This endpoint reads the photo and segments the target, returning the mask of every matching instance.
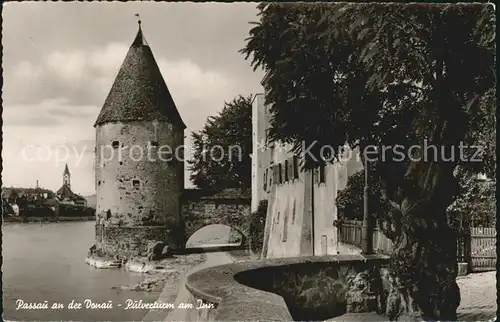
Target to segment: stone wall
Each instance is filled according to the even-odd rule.
[[[380,267],[372,265],[368,266],[358,262],[352,262],[341,265],[334,265],[323,263],[314,263],[299,265],[282,266],[278,268],[262,268],[256,271],[242,273],[234,278],[239,282],[252,287],[277,294],[283,297],[295,321],[322,320],[348,313],[357,313],[377,311],[382,312],[387,294],[377,292],[382,290],[382,283]]]
[[[179,237],[171,234],[179,231],[180,225],[180,197],[184,182],[184,167],[183,162],[177,161],[175,157],[176,148],[183,145],[183,130],[167,123],[133,121],[125,123],[118,122],[105,124],[96,128],[96,186],[97,200],[96,208],[97,224],[103,224],[110,231],[97,246],[112,252],[108,255],[123,255],[126,250],[127,246],[119,247],[115,245],[126,245],[129,239],[127,231],[140,231],[139,235],[149,238],[156,238],[160,236],[173,248],[179,244]],[[136,241],[141,243],[136,249],[145,248],[149,240],[142,239]],[[147,233],[148,227],[155,227],[153,231],[164,230],[162,233],[152,232],[152,236]],[[119,233],[123,227],[123,233]]]
[[[125,259],[136,256],[145,257],[149,255],[148,248],[153,241],[162,242],[169,239],[169,231],[163,226],[156,227],[152,226],[134,227],[109,227],[96,225],[96,231],[100,232],[102,236],[98,236],[97,240],[102,240],[99,249],[105,253],[102,255],[113,256],[117,255],[121,259]]]
[[[325,320],[347,313],[384,312],[388,290],[385,282],[388,257],[381,255],[337,255],[296,258],[269,259],[255,262],[236,263],[209,268],[189,275],[186,286],[194,298],[217,304],[217,312],[208,320],[277,320],[281,321],[300,320]]]
[[[247,243],[248,239],[250,208],[250,200],[220,199],[200,199],[188,200],[183,201],[182,208],[182,218],[184,226],[185,236],[186,241],[197,231],[206,226],[215,224],[219,224],[228,226],[240,233],[243,237],[243,243]]]

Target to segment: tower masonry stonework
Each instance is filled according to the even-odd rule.
[[[96,209],[96,249],[103,255],[124,258],[136,256],[145,256],[151,242],[163,242],[174,248],[183,246],[183,230],[181,216],[181,198],[184,182],[183,148],[185,127],[154,58],[151,49],[145,40],[140,27],[135,39],[127,54],[95,124],[96,136],[96,146],[95,171],[97,202]]]
[[[183,187],[184,163],[163,152],[171,147],[174,151],[183,144],[183,131],[169,123],[159,122],[136,121],[124,123],[108,123],[97,128],[96,143],[97,151],[104,151],[96,158],[97,206],[97,224],[102,225],[107,237],[101,241],[102,249],[108,254],[131,256],[146,251],[148,241],[164,241],[173,247],[183,241],[175,239],[175,232],[180,230],[180,198]]]

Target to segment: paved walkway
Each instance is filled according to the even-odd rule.
[[[206,261],[196,266],[184,276],[186,277],[199,270],[213,266],[216,266],[231,263],[233,260],[224,252],[215,252],[211,253],[206,253],[207,258]],[[191,312],[190,311],[195,309],[188,309],[176,308],[167,315],[165,321],[189,321],[188,318]],[[180,303],[190,303],[190,294],[185,285],[185,277],[175,301],[175,307],[178,307]]]
[[[457,284],[459,285],[461,293],[461,304],[458,309],[458,319],[462,321],[486,321],[492,319],[496,316],[497,303],[496,302],[497,297],[496,282],[496,271],[491,271],[493,272],[474,273],[461,277],[457,278]]]

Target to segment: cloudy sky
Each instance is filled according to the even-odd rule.
[[[237,51],[244,47],[251,21],[256,21],[256,3],[219,4],[215,3],[118,3],[52,2],[40,3],[29,2],[25,3],[5,3],[3,10],[4,81],[3,90],[3,186],[35,186],[38,179],[41,186],[54,190],[61,186],[64,163],[68,163],[72,176],[72,187],[75,192],[86,195],[95,193],[93,167],[95,134],[93,125],[127,51],[137,32],[137,19],[133,14],[140,13],[145,37],[150,45],[181,115],[188,128],[185,133],[189,145],[189,132],[199,130],[208,116],[216,114],[225,103],[240,94],[247,95],[262,92],[260,81],[263,75],[262,71],[253,72],[249,62]]]

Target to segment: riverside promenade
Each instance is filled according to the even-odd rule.
[[[489,321],[495,318],[496,314],[496,272],[492,272],[474,273],[456,278],[461,292],[461,303],[457,311],[459,321]],[[236,259],[224,252],[217,252],[215,253],[207,253],[207,260],[201,264],[191,269],[191,271],[185,274],[184,279],[190,274],[198,270],[209,267],[226,264]],[[157,311],[152,311],[143,318],[143,321],[156,321],[160,320],[169,321],[187,321],[188,310],[184,309],[175,309],[169,312],[167,316]],[[363,314],[347,314],[333,318],[327,321],[388,321],[386,316],[373,313],[365,313]],[[175,303],[187,302],[189,298],[189,294],[183,282],[179,290]],[[339,252],[342,254],[353,254],[361,252],[357,248],[347,245],[339,245]],[[164,290],[164,292],[170,292],[173,290]]]

